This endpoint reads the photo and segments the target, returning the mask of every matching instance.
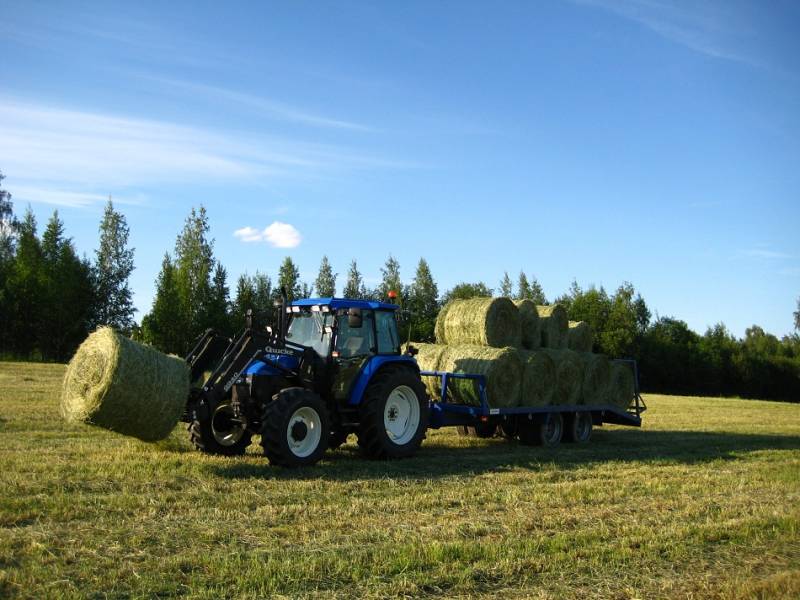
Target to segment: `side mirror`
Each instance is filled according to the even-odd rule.
[[[348,327],[353,328],[361,328],[363,324],[362,312],[360,308],[350,308],[347,313],[348,319]]]

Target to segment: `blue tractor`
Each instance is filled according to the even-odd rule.
[[[191,389],[184,414],[193,444],[203,452],[222,455],[241,455],[247,450],[253,434],[260,434],[264,454],[272,464],[294,467],[316,464],[328,448],[341,446],[350,434],[356,434],[361,452],[375,459],[408,457],[416,452],[425,436],[429,417],[429,402],[415,359],[401,352],[396,316],[398,306],[383,302],[334,298],[303,299],[288,303],[284,294],[278,306],[279,316],[274,327],[255,327],[249,314],[245,330],[233,340],[209,330],[202,335],[186,358],[197,385]]]

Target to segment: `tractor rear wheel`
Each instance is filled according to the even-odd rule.
[[[390,366],[380,371],[373,379],[364,393],[360,411],[360,422],[357,435],[359,447],[366,456],[377,459],[402,458],[412,456],[418,449],[425,437],[429,414],[428,397],[418,374],[409,368]]]
[[[265,407],[262,422],[262,437],[261,442],[264,452],[271,464],[287,467],[309,466],[319,461],[328,447],[330,427],[327,410],[323,401],[316,393],[301,387],[292,387],[279,391]]]
[[[207,453],[228,456],[243,455],[251,442],[252,433],[246,429],[246,425],[242,418],[236,418],[229,401],[224,401],[215,408],[208,419],[200,419],[195,416],[188,426],[191,440],[197,450]]]

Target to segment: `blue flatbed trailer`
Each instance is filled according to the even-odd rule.
[[[429,427],[435,429],[451,426],[470,427],[493,423],[497,425],[526,416],[529,421],[538,424],[544,423],[555,412],[565,417],[583,413],[590,413],[592,424],[597,426],[607,423],[640,427],[642,422],[641,415],[647,408],[640,394],[637,365],[634,360],[618,359],[613,362],[628,363],[632,368],[634,376],[635,393],[632,404],[626,409],[611,404],[579,405],[518,406],[505,408],[489,406],[486,391],[486,380],[484,375],[435,371],[420,371],[422,377],[437,377],[441,379],[441,393],[439,398],[431,400],[430,408]],[[481,401],[480,406],[453,403],[448,400],[448,385],[454,379],[467,379],[476,380]]]

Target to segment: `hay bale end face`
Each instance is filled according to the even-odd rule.
[[[482,297],[465,300],[453,300],[443,308],[437,320],[436,331],[437,342],[452,345],[475,345],[499,348],[520,346],[522,337],[519,311],[512,301],[507,298],[490,298]]]
[[[609,403],[609,389],[611,377],[611,363],[606,356],[602,355],[587,353],[578,353],[583,363],[584,372],[582,394],[582,403],[588,405],[603,405]]]
[[[439,370],[457,373],[481,374],[486,376],[487,401],[491,407],[511,407],[518,406],[520,401],[523,364],[519,351],[513,348],[497,348],[469,345],[458,345],[456,346],[447,346],[439,361]],[[480,406],[480,397],[477,384],[474,380],[452,379],[448,384],[452,402]]]
[[[537,310],[540,318],[541,340],[541,347],[545,348],[560,349],[566,349],[568,346],[568,318],[566,310],[559,304],[545,306],[537,306]]]
[[[591,327],[586,321],[569,321],[568,330],[568,349],[578,352],[591,352],[593,347],[593,335]]]
[[[609,391],[609,395],[608,399],[610,403],[623,409],[627,409],[633,401],[636,392],[634,376],[632,367],[628,363],[612,362],[611,369]]]
[[[81,422],[96,425],[122,434],[136,437],[145,441],[155,441],[167,437],[177,423],[185,406],[189,390],[189,367],[183,359],[166,355],[150,347],[131,340],[108,327],[103,327],[91,334],[81,345],[67,367],[62,389],[61,414],[69,422]]]
[[[552,404],[555,394],[557,378],[556,367],[551,357],[544,352],[536,351],[520,351],[520,355],[524,362],[520,406],[531,406],[540,407]]]
[[[536,304],[530,300],[525,299],[513,301],[520,313],[521,327],[521,339],[522,347],[529,350],[534,350],[540,347],[541,339],[540,320]]]
[[[577,353],[567,350],[558,350],[549,349],[540,351],[549,356],[554,361],[556,372],[556,380],[554,392],[553,404],[560,405],[575,405],[580,404],[582,399],[583,374],[583,363]]]

